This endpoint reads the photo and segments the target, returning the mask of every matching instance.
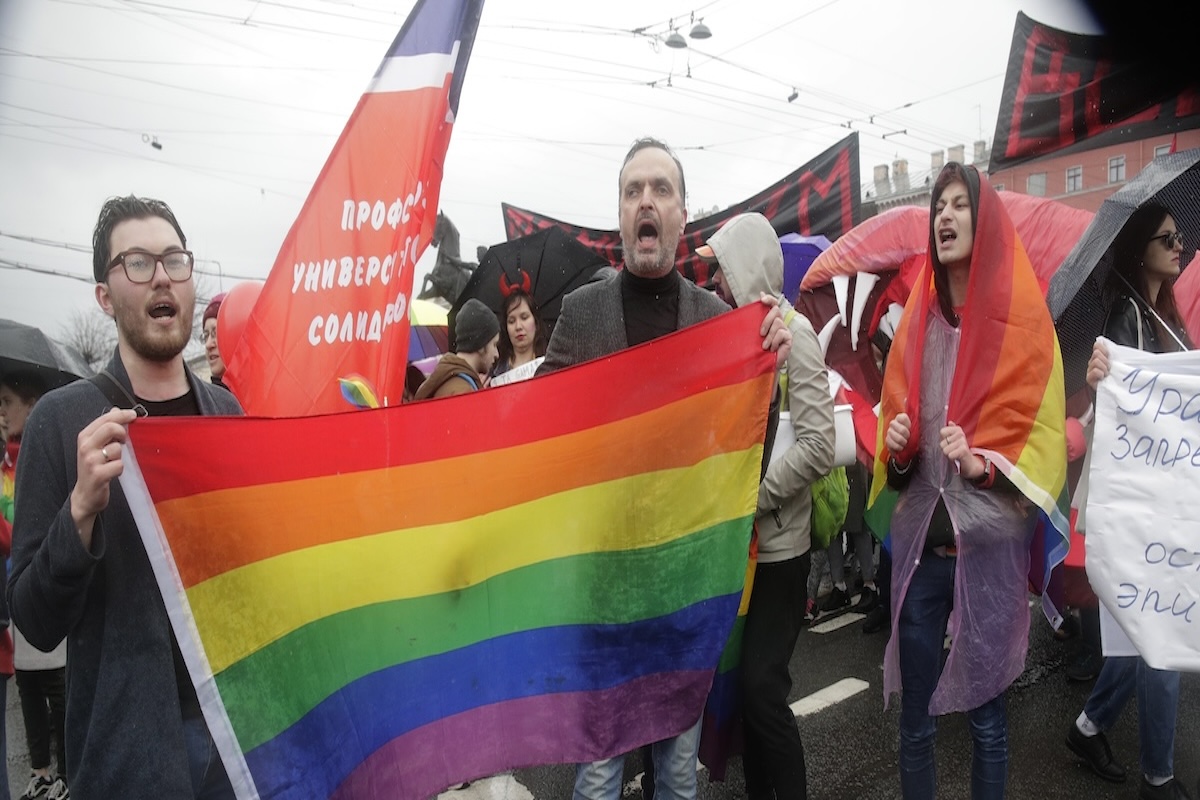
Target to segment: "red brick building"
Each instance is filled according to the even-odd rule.
[[[1170,151],[1173,136],[1169,134],[1065,155],[1052,154],[1036,160],[989,174],[989,180],[997,190],[1013,191],[1046,197],[1083,210],[1097,211],[1103,201],[1131,179],[1156,156]],[[991,153],[985,141],[979,140],[969,152],[962,144],[931,152],[930,167],[910,172],[909,162],[905,159],[873,166],[873,183],[865,187],[862,217],[866,219],[886,209],[902,205],[928,206],[930,201],[929,187],[945,162],[951,160],[973,164],[986,174]],[[1175,148],[1179,151],[1200,147],[1200,128],[1175,133]]]
[[[1054,154],[1017,166],[1000,170],[988,176],[995,188],[1046,197],[1073,207],[1096,212],[1103,201],[1133,177],[1156,156],[1170,152],[1173,137],[1169,134],[1065,155]],[[1180,151],[1200,147],[1200,128],[1176,133],[1176,149]]]

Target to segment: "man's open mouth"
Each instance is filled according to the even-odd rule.
[[[957,239],[957,235],[952,229],[944,229],[938,232],[938,241],[941,243],[945,243]]]
[[[649,220],[646,220],[639,223],[637,230],[637,236],[639,244],[646,246],[653,246],[657,241],[659,232],[656,224]]]
[[[149,314],[153,319],[170,318],[174,318],[177,313],[177,308],[172,304],[167,302],[155,303],[150,307]]]

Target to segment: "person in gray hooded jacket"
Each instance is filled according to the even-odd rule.
[[[812,324],[782,299],[783,257],[780,242],[768,220],[758,212],[734,216],[697,253],[718,265],[712,281],[725,301],[736,307],[759,301],[760,292],[776,296],[793,340],[786,362],[787,400],[795,442],[768,466],[760,485],[757,505],[758,561],[743,636],[741,665],[745,743],[743,762],[749,800],[801,800],[808,797],[804,752],[796,721],[787,703],[791,682],[788,665],[802,626],[810,561],[811,485],[831,470],[834,456],[833,406],[825,364]]]

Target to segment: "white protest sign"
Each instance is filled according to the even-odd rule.
[[[489,384],[492,388],[520,381],[526,380],[533,377],[538,367],[544,360],[544,356],[535,359],[520,366],[516,367],[498,375],[493,376]]]
[[[1087,510],[1086,567],[1091,585],[1118,625],[1151,667],[1200,672],[1200,351],[1157,355],[1108,343],[1111,371],[1098,387]]]

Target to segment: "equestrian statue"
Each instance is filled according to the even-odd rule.
[[[434,266],[424,279],[418,298],[428,300],[438,297],[443,298],[452,308],[478,264],[461,259],[460,236],[457,228],[445,214],[439,210],[433,236],[432,243],[438,250]]]

